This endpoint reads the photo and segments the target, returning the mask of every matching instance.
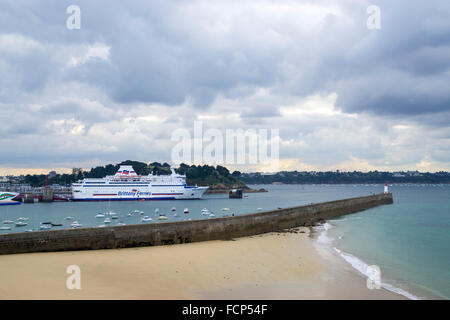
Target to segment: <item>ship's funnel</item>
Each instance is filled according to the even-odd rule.
[[[122,165],[121,165],[119,169],[116,173],[115,176],[126,177],[136,177],[137,175],[132,166]]]

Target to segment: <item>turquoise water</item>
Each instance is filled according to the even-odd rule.
[[[394,204],[378,207],[334,220],[329,223],[335,227],[328,231],[328,235],[334,239],[339,239],[332,244],[344,252],[349,253],[370,265],[379,265],[383,281],[411,293],[420,298],[434,298],[450,299],[450,185],[395,185],[390,188],[394,196]]]
[[[381,206],[328,222],[335,227],[328,231],[327,235],[334,240],[332,246],[370,265],[375,264],[381,268],[382,281],[424,298],[450,298],[450,185],[394,185],[389,188],[394,194],[394,205]],[[94,217],[98,212],[113,211],[120,217],[110,223],[140,224],[143,216],[148,215],[154,220],[148,223],[157,223],[156,207],[167,216],[169,221],[208,219],[200,213],[203,208],[209,209],[217,217],[257,212],[258,208],[265,210],[340,199],[383,192],[383,185],[266,185],[253,187],[269,189],[268,193],[245,194],[244,199],[228,199],[227,194],[206,195],[203,200],[80,202],[63,202],[24,204],[13,206],[0,206],[0,226],[11,226],[11,230],[0,230],[0,234],[33,230],[38,230],[41,222],[63,223],[63,227],[55,227],[51,229],[70,228],[70,222],[64,218],[71,215],[84,227],[104,225],[103,219],[98,219]],[[16,221],[20,216],[29,218],[27,226],[19,227],[3,224],[4,220]],[[134,214],[130,217],[126,216],[135,210],[144,211],[144,215]],[[185,207],[189,208],[190,214],[182,213]],[[176,212],[172,212],[171,207],[176,207]],[[231,211],[221,211],[228,207]]]

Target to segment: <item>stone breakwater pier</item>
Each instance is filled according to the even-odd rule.
[[[380,194],[280,209],[236,216],[201,220],[156,223],[148,224],[73,229],[16,233],[0,235],[0,254],[77,250],[107,249],[143,246],[154,246],[212,240],[224,240],[270,232],[301,226],[312,226],[321,221],[356,212],[385,204],[393,204],[393,198],[391,193]]]

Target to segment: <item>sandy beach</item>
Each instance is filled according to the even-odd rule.
[[[359,275],[344,261],[316,243],[311,237],[309,228],[299,228],[294,232],[272,233],[226,241],[213,241],[167,246],[85,251],[17,254],[0,256],[0,299],[404,299],[404,297],[383,289],[370,291],[366,286],[366,279]],[[69,276],[66,272],[68,265],[78,265],[81,271],[81,290],[70,290],[66,288],[66,281]]]

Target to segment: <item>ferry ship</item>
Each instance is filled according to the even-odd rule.
[[[170,175],[156,175],[150,174],[146,176],[141,176],[137,175],[132,166],[121,165],[115,175],[105,177],[99,179],[87,178],[72,184],[72,200],[77,201],[100,200],[165,200],[188,199],[200,199],[208,187],[191,186],[187,186],[186,181],[186,176],[177,174],[172,168]]]
[[[18,201],[14,201],[13,199],[17,197],[19,194],[20,193],[10,192],[6,192],[0,191],[0,205],[10,205],[19,204],[22,202]]]

